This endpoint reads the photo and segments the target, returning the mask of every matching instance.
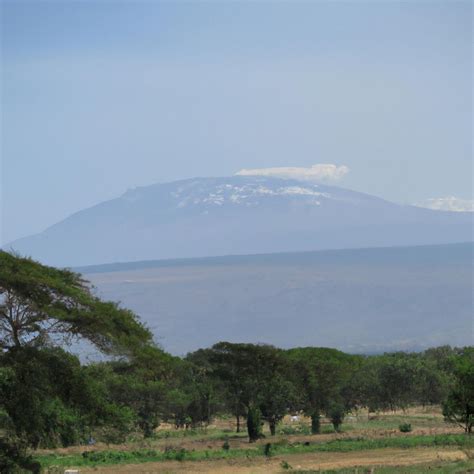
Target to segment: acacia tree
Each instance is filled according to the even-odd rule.
[[[271,433],[275,433],[276,425],[286,413],[292,401],[292,391],[289,385],[285,380],[286,370],[286,362],[283,351],[270,345],[240,344],[225,342],[220,342],[207,351],[209,360],[213,368],[213,375],[225,386],[225,393],[231,394],[231,409],[239,409],[234,414],[240,413],[241,407],[244,407],[247,419],[247,425],[250,443],[256,441],[261,434],[259,425],[261,417],[269,422]]]
[[[300,394],[300,407],[307,416],[311,417],[311,430],[314,435],[320,432],[320,417],[324,412],[332,419],[336,430],[339,428],[347,408],[342,396],[344,388],[359,362],[359,359],[334,349],[306,347],[287,350],[287,357],[291,363],[293,381]]]
[[[102,423],[127,425],[130,409],[110,404],[101,382],[93,380],[83,371],[77,358],[65,352],[66,343],[73,339],[90,341],[99,351],[107,354],[134,357],[153,345],[151,332],[143,326],[131,311],[121,308],[115,303],[101,300],[93,294],[91,286],[78,273],[46,266],[32,260],[0,251],[0,423],[0,431],[9,438],[0,447],[3,452],[13,449],[23,453],[26,446],[70,444],[87,435],[86,431]],[[0,451],[0,461],[3,455]]]
[[[119,307],[116,303],[103,301],[93,294],[90,284],[77,273],[67,270],[45,266],[28,258],[23,258],[0,250],[0,348],[5,351],[15,347],[33,346],[37,347],[74,338],[80,338],[88,340],[104,353],[132,353],[150,344],[152,340],[151,333],[139,322],[137,317],[129,310]]]

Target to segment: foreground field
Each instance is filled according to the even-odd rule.
[[[286,471],[307,473],[312,472],[323,472],[327,470],[346,472],[353,472],[359,466],[375,472],[419,472],[445,469],[445,472],[456,472],[456,469],[474,469],[474,462],[469,461],[468,456],[464,451],[457,449],[448,449],[418,448],[416,449],[385,449],[346,453],[291,454],[284,456],[277,456],[270,458],[248,459],[231,459],[227,460],[190,462],[184,461],[180,463],[170,461],[158,463],[136,464],[116,465],[81,469],[81,473],[87,474],[98,473],[110,474],[117,473],[143,474],[148,473],[183,473],[187,472],[204,473],[232,473],[236,474],[251,473],[280,473]],[[381,466],[390,468],[393,470],[382,470]]]
[[[308,421],[303,419],[296,423],[286,419],[281,425],[277,436],[265,438],[254,444],[249,445],[245,433],[233,433],[232,421],[221,419],[206,430],[187,431],[162,428],[151,441],[131,441],[125,445],[87,447],[79,446],[70,448],[38,452],[37,456],[48,473],[61,473],[66,468],[77,468],[82,473],[181,473],[185,472],[212,473],[315,472],[374,472],[387,473],[402,472],[413,473],[433,471],[441,473],[474,472],[474,441],[457,427],[444,423],[438,410],[413,409],[407,412],[383,413],[369,420],[366,413],[350,417],[342,433],[334,433],[328,424],[323,424],[323,433],[315,436],[308,435]],[[403,422],[412,424],[413,431],[409,433],[400,433],[397,426]]]

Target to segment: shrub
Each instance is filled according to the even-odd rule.
[[[266,457],[270,457],[272,454],[272,444],[270,443],[266,443],[264,446],[264,454]]]
[[[185,459],[187,452],[186,448],[182,448],[177,450],[173,447],[167,446],[164,451],[164,455],[165,459],[169,460],[173,460],[182,461]]]
[[[293,426],[283,426],[279,429],[279,433],[285,435],[307,435],[311,434],[311,428],[307,424],[301,423],[300,424]]]
[[[229,441],[226,439],[223,444],[222,447],[223,450],[225,451],[229,451],[230,447]]]
[[[399,425],[399,431],[405,433],[410,432],[412,431],[412,427],[410,423],[403,423]]]
[[[0,472],[4,474],[29,473],[40,474],[40,466],[38,462],[34,461],[31,457],[27,455],[24,447],[7,441],[0,438]]]

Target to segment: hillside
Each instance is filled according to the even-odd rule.
[[[310,252],[130,263],[80,268],[95,285],[102,296],[120,301],[143,317],[165,349],[177,354],[208,346],[220,340],[272,343],[282,347],[313,345],[334,347],[351,352],[370,352],[401,349],[416,349],[443,344],[464,345],[473,343],[473,243],[447,245]]]
[[[129,191],[120,197],[81,211],[54,225],[40,234],[18,240],[5,246],[49,264],[61,266],[86,265],[112,262],[240,254],[306,251],[335,248],[378,247],[400,245],[440,244],[472,240],[473,214],[436,211],[391,203],[379,198],[337,187],[285,179],[245,176],[223,178],[199,178],[144,187]]]

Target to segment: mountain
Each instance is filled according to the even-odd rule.
[[[165,349],[175,354],[182,354],[224,340],[236,342],[267,342],[281,347],[304,346],[329,346],[352,352],[378,352],[388,350],[417,350],[432,346],[447,344],[463,346],[473,344],[473,266],[474,245],[470,243],[448,245],[327,251],[138,262],[78,268],[96,287],[100,295],[108,299],[119,300],[142,317]]]
[[[472,240],[473,214],[436,211],[392,203],[369,195],[337,187],[286,179],[244,176],[221,178],[199,178],[143,187],[128,191],[120,197],[81,211],[50,227],[40,234],[18,240],[6,246],[52,265],[67,266],[126,261],[235,254],[247,254],[298,251],[338,248],[371,247],[402,245],[435,244]]]

